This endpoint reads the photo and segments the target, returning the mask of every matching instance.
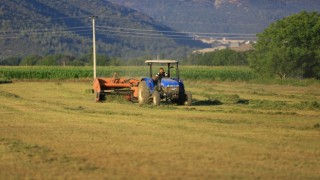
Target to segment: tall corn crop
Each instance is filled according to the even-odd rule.
[[[30,67],[0,67],[0,77],[8,79],[31,80],[42,80],[40,79],[55,80],[76,79],[83,78],[93,78],[93,71],[92,67],[38,67],[34,66]],[[199,80],[216,80],[225,81],[227,80],[232,81],[239,80],[244,81],[248,81],[256,78],[255,74],[247,67],[215,67],[193,66],[180,66],[180,76],[182,79]],[[118,66],[114,67],[107,66],[109,67],[97,67],[97,77],[112,77],[113,73],[116,72],[122,77],[133,77],[137,78],[149,76],[149,68],[146,66]],[[154,75],[156,72],[153,72]]]
[[[80,68],[78,67],[37,67],[33,66],[31,67],[27,67],[23,66],[25,67],[0,67],[0,74],[4,77],[10,79],[50,79],[54,80],[63,79],[84,78],[92,76],[92,72],[89,68],[85,67]]]
[[[239,80],[244,81],[248,81],[253,79],[257,77],[256,76],[249,68],[245,67],[196,67],[192,67],[188,66],[186,67],[182,67],[180,73],[182,78],[187,79],[192,79],[196,80],[200,79],[209,80],[216,80],[227,81],[225,80],[234,81]]]

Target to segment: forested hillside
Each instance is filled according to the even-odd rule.
[[[56,1],[43,0],[2,0],[0,6],[0,58],[11,56],[21,56],[33,54],[41,55],[54,54],[66,54],[76,56],[91,53],[92,45],[92,33],[91,20],[88,16],[95,15],[99,17],[96,20],[97,46],[98,53],[113,56],[128,58],[143,56],[149,56],[153,57],[159,55],[170,57],[177,57],[186,55],[190,47],[201,47],[204,45],[193,40],[184,34],[176,34],[174,30],[164,25],[158,23],[148,16],[131,9],[110,2],[105,0],[92,0],[88,1],[80,0]]]
[[[271,23],[282,18],[304,10],[307,11],[320,11],[320,4],[318,0],[174,0],[110,0],[116,3],[141,11],[149,15],[158,21],[163,23],[177,30],[184,31],[200,32],[219,33],[244,33],[250,33],[254,34],[262,32]],[[213,36],[217,36],[219,34],[210,34]]]

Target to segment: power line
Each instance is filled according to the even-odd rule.
[[[156,36],[151,36],[135,35],[129,35],[123,34],[125,35],[120,35],[121,37],[125,37],[140,38],[157,39],[166,39],[166,37]],[[176,40],[181,40],[194,41],[198,41],[200,40],[196,39],[185,37],[173,37],[175,38],[171,38],[169,39]],[[102,35],[119,36],[119,34],[104,34],[98,33],[96,34]],[[254,38],[250,38],[236,37],[232,38],[235,39],[256,39]],[[219,38],[223,38],[221,37],[216,37]]]
[[[161,37],[163,38],[168,37],[173,38],[177,38],[181,39],[182,38],[186,39],[195,38],[208,38],[208,36],[198,36],[194,37],[181,34],[182,35],[168,34],[151,33],[135,32],[125,32],[121,31],[103,30],[99,30],[99,32],[106,32],[106,34],[118,35],[119,36],[130,35],[136,37]],[[255,39],[256,37],[241,36],[237,35],[239,36],[232,36],[232,38],[242,38]],[[211,36],[209,37],[214,37],[219,38],[226,37],[224,36],[214,35],[216,36]],[[103,35],[103,33],[98,33],[101,35]],[[231,36],[230,37],[231,39]]]
[[[88,29],[90,30],[86,30],[68,31],[58,31],[60,32],[54,31],[45,31],[41,32],[39,31],[26,33],[24,34],[15,33],[11,34],[5,34],[1,35],[0,33],[0,39],[23,39],[34,38],[34,36],[41,37],[54,37],[67,36],[65,35],[71,36],[69,35],[75,36],[79,36],[83,35],[83,36],[87,35],[92,34],[92,30]],[[74,33],[75,32],[77,33]]]
[[[111,29],[126,30],[136,31],[149,32],[156,32],[165,33],[182,34],[189,34],[206,35],[235,35],[252,36],[256,36],[256,34],[238,33],[224,33],[206,32],[201,32],[182,31],[180,32],[171,30],[173,31],[166,30],[168,31],[165,31],[151,30],[145,29],[127,28],[123,27],[119,27],[101,26],[97,26],[95,27]]]
[[[160,31],[152,29],[143,29],[124,27],[99,26],[98,26],[96,26],[99,35],[122,36],[128,37],[151,38],[167,38],[176,39],[195,40],[201,38],[221,38],[223,37],[237,39],[256,39],[256,34],[238,33],[228,33],[206,32],[180,32],[172,30],[160,30]],[[56,28],[44,29],[28,29],[9,31],[0,31],[0,39],[22,39],[29,38],[26,36],[31,35],[43,36],[46,34],[51,36],[49,37],[54,37],[63,36],[67,34],[72,34],[76,33],[76,35],[83,36],[87,36],[92,33],[91,26],[79,26],[77,27]]]
[[[63,31],[70,30],[70,31],[74,29],[81,29],[88,28],[90,31],[91,26],[78,26],[80,27],[75,27],[59,28],[43,29],[24,29],[20,30],[6,31],[0,31],[0,33],[16,33],[31,32],[48,32],[52,31],[50,32],[57,31]]]
[[[154,21],[154,23],[171,23],[188,24],[207,24],[209,23],[213,25],[229,25],[228,23],[224,23],[218,22],[220,23],[210,22],[203,22],[196,20],[198,21],[194,21],[188,20],[189,21],[173,20],[163,20],[159,18],[156,18],[150,17],[147,19]],[[113,17],[101,15],[99,15],[100,18],[111,19],[125,20],[142,21],[146,21],[143,19],[132,18],[126,17]],[[233,23],[233,25],[248,25],[252,26],[252,25],[256,26],[260,26],[256,23],[242,23],[238,22],[240,23]],[[270,19],[269,21],[261,22],[262,23],[268,23],[272,22]]]
[[[0,20],[0,22],[22,22],[20,21],[24,22],[29,21],[35,22],[33,21],[39,21],[43,22],[44,21],[49,21],[47,22],[52,21],[58,20],[71,19],[84,19],[88,17],[88,15],[84,16],[72,16],[58,17],[54,18],[50,17],[34,18],[30,19],[31,18],[25,19],[17,19],[11,20],[13,19],[7,20],[9,19],[4,19]]]
[[[42,21],[40,22],[46,21],[50,22],[51,21],[69,19],[85,19],[89,16],[87,15],[83,16],[69,16],[53,18],[51,17],[36,18],[30,19],[24,19],[4,20],[0,20],[0,22],[14,22],[18,21],[20,22],[33,21],[31,22],[38,21]],[[148,20],[150,20],[154,22],[155,24],[160,23],[170,23],[189,24],[196,24],[194,25],[203,24],[208,24],[208,22],[194,21],[189,20],[187,21],[176,20],[172,21],[168,20],[162,20],[159,18],[155,19],[151,17],[149,17]],[[102,15],[97,15],[102,19],[113,19],[122,20],[141,21],[147,21],[143,19],[132,18],[128,17],[114,17]],[[242,25],[259,26],[258,24],[254,23],[233,23],[233,25]],[[223,23],[219,22],[219,23],[210,22],[210,24],[215,25],[228,25],[228,23]],[[263,22],[266,23],[271,23],[269,22]]]
[[[205,32],[207,33],[199,32],[184,32],[170,31],[168,30],[164,31],[160,31],[149,29],[142,29],[132,28],[122,27],[100,26],[95,26],[98,28],[97,31],[118,32],[127,33],[146,35],[163,35],[168,37],[183,36],[190,36],[190,34],[199,37],[232,37],[236,36],[240,37],[244,37],[252,38],[257,36],[255,34],[239,33],[227,33]],[[5,31],[0,31],[0,35],[2,34],[7,35],[11,35],[25,33],[54,33],[69,32],[74,33],[87,32],[91,31],[91,27],[89,26],[80,26],[78,27],[57,28],[47,29],[27,29],[23,30]]]

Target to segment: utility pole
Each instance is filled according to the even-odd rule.
[[[90,16],[91,20],[92,18],[92,23],[93,39],[93,71],[94,79],[96,79],[96,44],[95,29],[95,18],[97,18],[97,16]]]

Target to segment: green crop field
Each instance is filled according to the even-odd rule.
[[[0,67],[0,78],[13,79],[23,80],[26,79],[46,79],[55,80],[87,78],[93,78],[93,71],[92,67],[28,67],[23,67]],[[188,79],[194,79],[198,80],[202,79],[213,80],[232,80],[230,81],[239,80],[247,81],[256,78],[256,76],[249,68],[245,67],[205,67],[187,66],[185,67],[181,67],[181,77]],[[141,77],[150,75],[147,73],[148,67],[146,66],[110,66],[106,67],[97,67],[97,77],[111,77],[114,72],[118,72],[121,76],[132,77]],[[157,71],[158,67],[154,67],[154,72]]]
[[[187,89],[193,92],[193,106],[178,106],[163,102],[159,108],[151,105],[140,106],[136,103],[128,102],[119,97],[109,98],[104,103],[94,103],[94,96],[85,90],[92,88],[91,80],[83,81],[21,81],[16,79],[27,79],[23,76],[12,76],[13,84],[0,84],[0,179],[320,179],[320,84],[316,83],[302,86],[270,84],[257,84],[240,81],[214,81],[209,79],[185,81]],[[63,68],[58,68],[64,77]],[[9,67],[4,71],[10,71]],[[89,72],[86,76],[92,76]]]

